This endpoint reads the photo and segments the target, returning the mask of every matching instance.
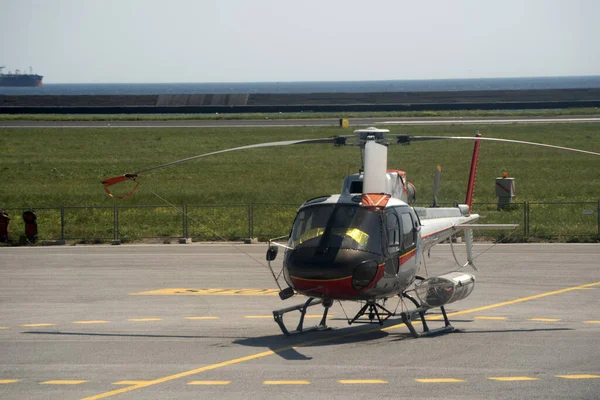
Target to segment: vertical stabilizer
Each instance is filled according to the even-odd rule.
[[[363,193],[387,193],[387,147],[377,143],[373,140],[369,140],[365,144],[364,176]]]

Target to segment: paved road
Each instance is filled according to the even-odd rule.
[[[382,327],[368,325],[348,326],[343,316],[356,310],[356,304],[333,305],[332,331],[310,333],[296,338],[284,338],[270,316],[271,310],[301,301],[296,298],[282,302],[272,291],[262,292],[243,290],[275,288],[268,271],[263,265],[265,245],[188,245],[69,246],[28,248],[0,248],[0,399],[92,399],[305,398],[345,399],[350,398],[529,399],[597,399],[600,392],[600,268],[600,245],[477,245],[478,283],[471,297],[448,307],[453,323],[461,332],[414,340],[396,317]],[[430,274],[454,267],[449,245],[434,247],[427,265]],[[185,294],[151,294],[165,288],[177,288]],[[227,289],[218,294],[192,290]]]
[[[180,127],[184,128],[195,127],[288,127],[311,126],[339,126],[339,119],[326,118],[322,119],[279,119],[245,120],[165,121],[116,121],[112,122],[100,121],[0,121],[0,128],[95,128],[122,127],[133,128],[169,128]],[[471,117],[465,118],[461,117],[449,118],[350,118],[350,125],[355,127],[377,125],[470,125],[493,124],[525,124],[548,123],[581,123],[600,122],[600,116],[565,116],[563,117],[525,117],[521,118],[507,117]]]

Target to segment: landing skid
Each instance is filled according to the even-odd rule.
[[[317,331],[330,329],[325,325],[329,307],[325,307],[324,310],[323,315],[318,325],[306,328],[303,325],[307,309],[312,306],[323,304],[321,299],[310,298],[304,303],[273,311],[274,320],[279,326],[284,335],[289,336],[297,334],[304,333],[311,331]],[[293,311],[298,311],[301,313],[299,322],[295,330],[289,331],[286,327],[283,320],[283,315]]]
[[[430,308],[422,306],[412,297],[404,292],[401,296],[408,299],[418,308],[407,312],[401,312],[400,315],[403,322],[415,338],[424,337],[438,334],[449,333],[456,330],[450,323],[443,305],[440,307],[444,320],[445,326],[440,328],[432,329],[428,327],[425,315]],[[423,332],[417,332],[412,322],[416,316],[418,315],[423,327]]]

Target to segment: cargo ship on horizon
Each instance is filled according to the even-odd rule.
[[[13,73],[4,74],[1,70],[5,68],[4,66],[0,66],[0,86],[21,87],[38,87],[42,85],[43,76],[35,74],[33,74],[30,66],[30,74],[22,74],[18,69]]]

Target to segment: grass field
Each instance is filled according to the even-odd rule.
[[[67,209],[65,236],[73,238],[109,238],[113,236],[113,206],[156,205],[160,208],[119,209],[119,231],[121,237],[132,239],[153,236],[182,236],[182,216],[167,204],[188,205],[189,236],[207,236],[246,237],[251,223],[255,234],[286,234],[297,206],[309,198],[328,193],[339,193],[344,176],[357,171],[360,166],[359,149],[352,147],[338,148],[328,145],[304,145],[236,152],[198,160],[141,175],[139,189],[129,200],[119,201],[105,195],[100,182],[105,178],[224,148],[271,141],[334,136],[351,132],[338,128],[303,127],[299,128],[245,128],[29,129],[0,129],[0,208],[34,208],[40,210],[40,235],[50,238],[60,237],[60,211],[41,208],[80,207],[107,207],[102,209]],[[586,205],[530,205],[531,235],[543,239],[582,237],[595,238],[598,233],[597,203],[600,198],[600,158],[527,146],[482,143],[475,195],[476,211],[488,216],[483,222],[523,223],[524,211],[521,203],[511,212],[496,212],[495,179],[505,171],[516,180],[517,202],[590,202]],[[438,197],[440,202],[463,202],[472,150],[471,142],[419,142],[406,147],[394,146],[389,149],[389,167],[406,170],[410,179],[417,187],[417,201],[429,203],[435,165],[442,165],[442,180]],[[433,126],[392,128],[392,134],[472,136],[477,129],[485,136],[541,142],[600,152],[600,124],[552,124],[546,125]],[[14,211],[12,227],[16,233],[22,224]],[[275,203],[284,205],[248,205],[251,203]],[[254,221],[247,221],[251,206]],[[120,192],[126,192],[130,187],[121,187]],[[593,209],[593,215],[582,212]]]
[[[588,108],[547,109],[527,110],[498,110],[426,111],[354,112],[328,112],[286,113],[260,113],[194,114],[96,114],[89,115],[61,114],[0,114],[0,121],[16,121],[20,120],[29,121],[133,121],[186,120],[230,120],[253,119],[304,119],[327,118],[352,118],[401,117],[410,118],[433,117],[496,117],[555,116],[600,115],[600,108]]]

